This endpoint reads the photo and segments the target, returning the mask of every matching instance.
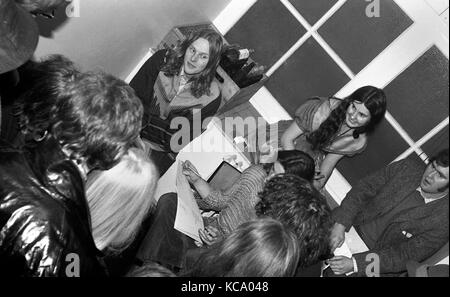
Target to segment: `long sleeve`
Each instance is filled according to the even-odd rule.
[[[393,177],[398,172],[405,166],[405,161],[399,161],[388,166],[362,179],[356,186],[351,189],[342,202],[340,206],[333,210],[332,216],[335,221],[345,226],[347,231],[351,228],[357,215],[369,201],[375,197],[379,192]]]
[[[380,274],[395,274],[406,270],[406,262],[409,260],[414,260],[420,262],[426,259],[442,247],[448,240],[449,233],[448,224],[448,215],[446,216],[447,224],[441,224],[425,231],[421,234],[404,241],[400,241],[395,244],[390,245],[380,249],[375,249],[353,255],[357,263],[358,271],[358,276],[367,276],[367,270],[371,271],[371,266],[373,257],[368,256],[371,254],[379,256],[380,263],[379,270]]]
[[[130,86],[135,90],[136,94],[141,100],[143,104],[144,108],[144,113],[146,114],[152,110],[152,105],[154,89],[154,85],[157,78],[159,72],[164,62],[167,50],[160,50],[153,54],[144,64],[130,82]],[[144,122],[148,121],[144,118]]]
[[[239,225],[256,217],[256,213],[254,208],[259,199],[258,193],[262,191],[264,185],[264,181],[267,175],[264,169],[260,166],[256,165],[252,165],[242,173],[241,177],[237,183],[233,185],[232,189],[226,193],[222,193],[219,191],[214,191],[204,200],[211,208],[221,212],[219,214],[215,219],[219,230],[222,234],[228,234],[238,227]]]

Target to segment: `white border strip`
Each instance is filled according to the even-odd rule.
[[[213,20],[213,24],[222,35],[225,35],[238,21],[256,2],[258,0],[232,0],[220,14]]]
[[[128,85],[134,77],[143,65],[154,53],[155,52],[153,48],[149,48],[148,52],[145,55],[140,61],[136,67],[132,70],[130,74],[126,77],[125,81]]]
[[[434,128],[430,131],[418,141],[411,147],[395,159],[395,161],[397,161],[403,159],[407,157],[415,151],[415,148],[419,148],[437,134],[447,127],[448,127],[449,123],[449,117],[447,117],[447,118]],[[424,154],[426,157],[425,153]]]

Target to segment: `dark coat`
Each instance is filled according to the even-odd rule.
[[[380,274],[386,276],[390,275],[394,276],[406,271],[406,264],[408,260],[422,261],[431,256],[449,240],[449,205],[447,196],[443,198],[399,213],[382,233],[374,248],[367,252],[352,255],[356,260],[358,268],[358,275],[365,276],[366,267],[371,263],[369,253],[376,253],[380,260]],[[373,220],[385,214],[391,210],[407,196],[418,188],[426,166],[418,161],[406,159],[392,164],[381,170],[361,180],[347,195],[340,206],[333,210],[333,216],[336,221],[342,224],[348,229],[352,226],[357,227]]]
[[[98,257],[100,253],[95,246],[91,231],[89,210],[85,196],[84,183],[77,167],[70,161],[66,159],[59,146],[51,136],[42,142],[38,143],[32,148],[16,149],[0,139],[0,259],[1,273],[10,276],[70,276],[77,275],[78,270],[80,276],[101,276],[106,274]]]

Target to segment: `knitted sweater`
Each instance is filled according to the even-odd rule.
[[[212,191],[205,199],[197,200],[200,209],[219,211],[219,215],[211,218],[204,218],[205,225],[210,225],[215,227],[224,235],[228,234],[234,230],[243,223],[256,218],[255,205],[260,201],[258,194],[263,190],[264,184],[267,174],[261,165],[252,165],[243,172],[240,178],[231,188],[224,192],[218,191]]]

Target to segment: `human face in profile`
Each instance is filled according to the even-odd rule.
[[[449,167],[443,167],[438,165],[436,161],[429,163],[422,177],[420,186],[423,191],[427,193],[434,194],[441,192],[445,192],[448,188],[449,182]]]
[[[209,61],[210,51],[209,41],[203,38],[198,38],[187,48],[184,59],[184,72],[189,75],[195,75],[201,73],[206,67]]]
[[[351,102],[347,110],[346,117],[346,123],[349,128],[359,128],[364,126],[368,124],[371,118],[371,116],[370,112],[364,104],[364,103],[356,101],[352,101],[354,102]]]

